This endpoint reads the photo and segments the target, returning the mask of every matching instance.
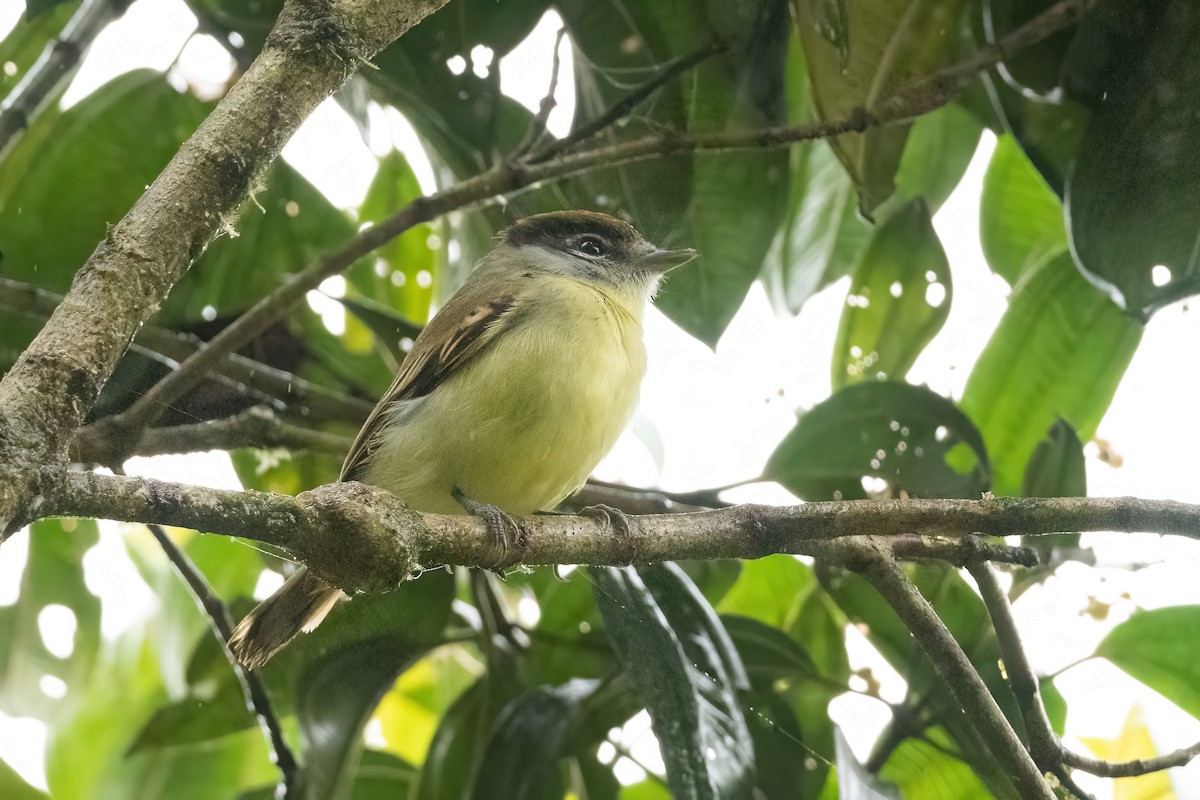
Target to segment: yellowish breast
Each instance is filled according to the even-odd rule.
[[[527,319],[500,336],[475,359],[428,396],[387,435],[366,473],[367,481],[389,488],[418,510],[446,513],[462,513],[449,494],[456,487],[477,501],[494,504],[515,515],[551,508],[578,488],[614,444],[634,412],[646,363],[641,324],[643,299],[623,296],[587,283],[564,278],[544,278],[536,299],[517,306]]]

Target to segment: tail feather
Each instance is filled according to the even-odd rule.
[[[299,633],[312,631],[324,618],[343,594],[340,589],[313,575],[305,569],[300,569],[286,581],[282,587],[252,610],[238,625],[227,644],[240,663],[250,669],[259,669]]]

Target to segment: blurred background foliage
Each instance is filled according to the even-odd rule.
[[[704,259],[671,278],[658,304],[685,331],[714,347],[755,281],[762,281],[778,314],[797,315],[816,292],[847,275],[851,284],[830,362],[835,394],[800,416],[760,476],[805,499],[1085,495],[1081,458],[1155,310],[1200,290],[1196,207],[1200,207],[1200,7],[1191,0],[1110,0],[1079,24],[977,76],[958,100],[909,123],[783,149],[713,154],[600,169],[521,192],[509,201],[522,214],[571,206],[622,214],[659,244],[696,246]],[[390,595],[358,599],[278,658],[262,674],[301,758],[307,798],[501,798],[826,797],[895,791],[908,798],[983,798],[997,768],[892,610],[859,578],[781,555],[750,562],[667,565],[641,570],[576,569],[561,579],[544,569],[481,582],[435,570]],[[526,136],[533,114],[500,91],[500,62],[552,8],[561,16],[574,57],[575,124],[587,122],[672,61],[716,40],[725,47],[597,138],[614,144],[650,133],[735,131],[843,117],[972,54],[1050,6],[1050,0],[787,0],[632,2],[616,0],[453,0],[356,74],[337,99],[365,131],[371,104],[397,110],[413,125],[443,187],[501,161]],[[98,537],[93,520],[47,520],[34,525],[18,604],[0,609],[0,711],[48,723],[47,777],[53,797],[271,798],[277,776],[240,688],[196,604],[158,551],[131,537],[128,556],[162,601],[154,618],[112,640],[100,637],[100,603],[83,582],[82,558]],[[13,281],[63,294],[79,266],[215,104],[151,70],[122,74],[64,110],[54,101],[0,157],[1,369],[8,368],[47,317],[15,292]],[[507,218],[492,204],[413,229],[347,272],[345,332],[334,334],[303,304],[242,354],[323,387],[334,403],[273,401],[284,418],[351,435],[432,309],[455,288]],[[210,338],[289,274],[422,193],[403,153],[387,153],[361,207],[343,212],[281,159],[169,297],[153,324],[194,341]],[[1000,137],[982,187],[980,228],[987,265],[1013,288],[1008,306],[956,403],[904,378],[954,302],[948,259],[930,219],[962,177],[985,128]],[[1107,636],[1096,653],[1200,717],[1198,607],[1139,613]],[[853,624],[908,683],[907,695],[865,767],[852,762],[826,709],[850,684],[845,629]],[[1011,718],[1017,717],[983,605],[956,570],[924,565],[911,570]],[[235,611],[244,610],[263,570],[285,571],[283,560],[227,539],[178,534],[188,555]],[[201,26],[245,66],[261,46],[282,0],[188,0]],[[0,94],[9,92],[81,3],[34,1],[0,46]],[[312,452],[279,459],[240,449],[233,459],[245,487],[293,493],[337,478],[339,456]],[[667,772],[629,786],[616,780],[610,731],[647,709]],[[145,348],[129,352],[95,410],[97,418],[123,410],[180,356]],[[263,400],[211,379],[174,407],[161,424],[225,418]],[[67,655],[47,651],[36,620],[58,606],[74,615],[74,644]],[[2,763],[0,796],[42,797]],[[488,71],[449,68],[480,45],[493,53]],[[1042,689],[1059,729],[1068,709],[1049,680]],[[1042,547],[1074,547],[1067,534]]]

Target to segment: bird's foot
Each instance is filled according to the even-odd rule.
[[[618,541],[625,545],[628,553],[628,563],[633,564],[636,560],[636,540],[632,528],[633,522],[629,515],[617,508],[602,504],[584,507],[579,511],[581,515],[593,517],[605,522]]]
[[[479,502],[467,496],[456,487],[451,494],[453,498],[467,512],[484,520],[490,533],[500,550],[500,558],[493,570],[503,576],[503,569],[507,562],[509,548],[517,543],[521,533],[519,525],[513,517],[494,505]]]

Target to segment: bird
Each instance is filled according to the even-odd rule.
[[[410,507],[421,512],[481,515],[502,542],[509,518],[552,509],[580,488],[628,424],[636,408],[646,365],[642,318],[665,273],[698,257],[693,249],[663,249],[650,244],[632,224],[598,211],[572,210],[537,214],[521,219],[497,234],[495,245],[418,336],[393,381],[360,430],[345,459],[339,480],[359,481],[389,490]],[[252,610],[238,625],[227,644],[236,658],[248,668],[259,669],[300,632],[313,631],[345,593],[302,566],[277,591]]]

